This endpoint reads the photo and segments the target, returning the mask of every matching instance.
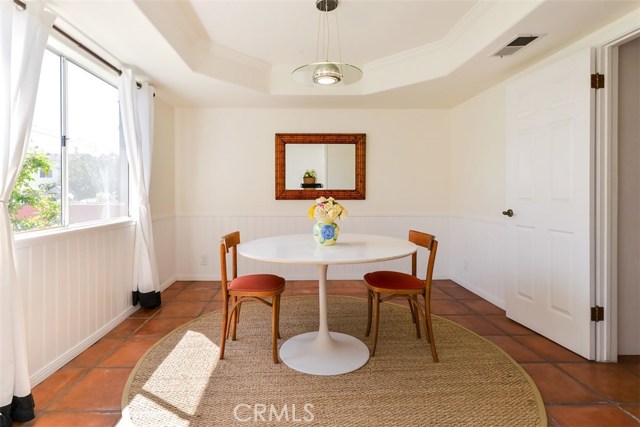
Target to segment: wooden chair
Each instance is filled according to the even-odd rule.
[[[237,246],[240,242],[240,233],[238,231],[222,236],[220,244],[221,282],[223,297],[223,315],[220,351],[220,359],[224,358],[225,343],[229,336],[230,325],[232,340],[236,341],[236,326],[239,321],[240,309],[242,302],[248,299],[254,299],[272,308],[272,347],[274,363],[279,363],[277,348],[277,339],[280,338],[279,325],[280,297],[285,288],[285,278],[270,274],[254,274],[237,277]],[[227,255],[231,251],[232,264],[231,281],[228,280],[227,269]],[[229,298],[231,298],[232,307],[229,313]],[[271,303],[267,299],[271,297]]]
[[[432,277],[438,243],[434,236],[426,233],[410,230],[408,240],[419,246],[426,248],[429,252],[426,276],[424,281],[417,277],[417,253],[412,254],[412,269],[411,274],[389,271],[378,271],[365,274],[364,280],[368,290],[368,314],[366,336],[370,335],[372,320],[372,305],[373,307],[373,344],[370,355],[374,356],[377,345],[380,303],[398,297],[405,297],[409,302],[412,317],[415,324],[417,337],[421,339],[420,328],[420,320],[424,326],[427,340],[430,344],[433,362],[438,362],[438,358],[433,333],[431,318],[430,301]],[[420,304],[418,300],[419,295],[423,296],[424,304]],[[387,295],[383,299],[381,294]]]

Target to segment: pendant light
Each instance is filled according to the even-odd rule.
[[[339,33],[337,23],[337,12],[333,12],[336,17],[336,32],[339,61],[335,62],[328,59],[331,40],[329,26],[330,12],[334,11],[338,6],[339,0],[316,0],[316,7],[320,12],[318,27],[318,36],[316,54],[316,62],[298,67],[292,72],[292,76],[295,81],[306,86],[327,86],[340,84],[345,85],[357,82],[362,78],[362,71],[357,67],[342,62],[340,46]]]

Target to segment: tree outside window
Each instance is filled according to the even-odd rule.
[[[14,231],[23,231],[47,228],[60,225],[61,219],[60,188],[54,183],[37,183],[36,177],[40,176],[40,170],[47,175],[51,173],[53,168],[53,162],[45,153],[35,148],[29,150],[13,191],[8,206],[10,218]]]

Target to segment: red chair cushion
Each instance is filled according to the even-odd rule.
[[[423,281],[414,276],[409,274],[391,271],[377,271],[375,272],[364,274],[364,280],[370,285],[379,288],[392,289],[397,290],[406,289],[411,290],[424,288],[425,284]]]
[[[229,290],[254,292],[257,291],[272,291],[285,287],[285,282],[284,278],[275,275],[267,274],[255,274],[253,275],[247,275],[239,277],[231,281],[228,286]]]

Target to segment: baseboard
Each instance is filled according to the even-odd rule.
[[[176,276],[172,276],[166,280],[162,283],[160,285],[160,290],[163,291],[173,284],[175,282],[179,279],[176,278]]]
[[[219,277],[215,277],[211,275],[192,275],[188,274],[180,275],[182,274],[177,274],[175,280],[180,281],[219,281],[220,279]]]
[[[61,368],[103,337],[133,313],[140,307],[131,305],[129,308],[106,324],[101,328],[67,351],[42,368],[37,372],[30,376],[30,380],[32,388],[47,378]]]
[[[209,275],[184,275],[173,279],[177,281],[220,281],[220,277],[216,277]],[[284,278],[289,281],[318,280],[317,274],[309,274],[301,273],[299,274],[289,274]],[[341,274],[340,277],[333,277],[330,271],[328,273],[328,280],[363,280],[363,275],[359,273],[348,274]],[[434,276],[432,280],[445,280],[451,278],[444,276]],[[452,280],[457,281],[453,279]]]
[[[470,284],[470,283],[459,277],[452,276],[450,279],[468,290],[476,294],[482,298],[502,309],[506,311],[506,302],[498,298],[494,295],[488,293],[481,289]]]

